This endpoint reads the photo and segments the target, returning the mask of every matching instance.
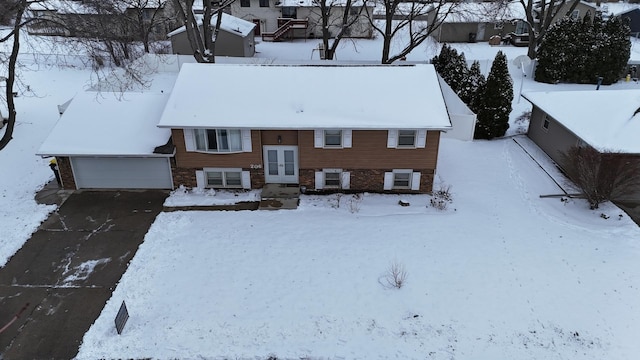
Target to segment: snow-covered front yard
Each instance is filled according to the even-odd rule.
[[[445,139],[442,144],[439,177],[453,188],[454,200],[446,212],[427,207],[430,196],[389,196],[366,194],[360,203],[351,196],[303,197],[298,211],[178,212],[160,214],[99,319],[85,336],[78,358],[154,358],[259,359],[274,356],[280,359],[629,359],[640,352],[636,336],[640,331],[640,268],[637,226],[617,208],[607,207],[598,212],[590,211],[583,200],[540,199],[539,195],[562,192],[513,140],[507,139],[468,143]],[[393,262],[404,266],[407,273],[406,284],[400,290],[380,285]],[[113,320],[123,299],[131,316],[121,336],[116,334]],[[409,207],[398,206],[400,198],[411,203]]]
[[[442,140],[437,180],[452,186],[454,200],[446,212],[427,207],[430,196],[388,196],[365,194],[360,202],[350,195],[321,197],[303,196],[298,211],[174,212],[159,215],[105,309],[85,337],[77,358],[234,359],[299,358],[324,359],[634,359],[640,351],[637,335],[640,331],[640,230],[623,212],[607,203],[598,211],[590,211],[585,201],[538,197],[562,191],[512,139],[469,142]],[[90,70],[24,69],[24,79],[37,96],[22,95],[17,99],[19,115],[13,141],[0,154],[0,266],[17,251],[53,207],[37,205],[32,196],[52,175],[47,161],[34,155],[58,117],[55,106],[64,103],[86,84]],[[257,44],[262,60],[290,57],[299,61],[307,59],[316,43]],[[506,50],[510,61],[527,49],[508,47],[491,48],[483,44],[456,44],[469,60],[479,59],[486,74],[497,49]],[[535,83],[511,66],[515,91],[526,90],[592,89],[592,85],[549,85]],[[377,60],[379,52],[368,48],[380,40],[360,41],[357,48],[347,41],[338,56],[342,60]],[[235,198],[224,193],[192,199],[179,191],[168,200],[167,205],[227,204]],[[407,273],[406,284],[399,290],[380,285],[392,262],[403,266]],[[526,130],[526,124],[514,120],[531,105],[515,97],[510,135]],[[123,299],[131,315],[122,335],[117,335],[113,320]],[[525,138],[517,138],[563,186],[569,186]],[[419,61],[431,58],[438,49],[432,44],[425,44],[407,59]],[[602,91],[640,87],[638,82],[602,87]],[[397,205],[401,199],[412,203],[407,208]]]

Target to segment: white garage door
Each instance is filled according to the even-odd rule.
[[[170,167],[168,158],[134,158],[100,157],[72,157],[71,162],[75,177],[76,185],[78,189],[84,188],[105,189],[113,188],[130,189],[168,189],[172,188],[172,183]]]

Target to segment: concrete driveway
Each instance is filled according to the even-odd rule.
[[[84,191],[73,193],[9,261],[0,271],[0,327],[4,326],[20,309],[29,304],[21,317],[0,335],[1,359],[71,359],[76,355],[84,334],[98,316],[143,240],[148,229],[160,211],[167,193],[159,191],[126,192],[122,191]]]

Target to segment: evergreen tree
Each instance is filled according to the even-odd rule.
[[[606,53],[606,61],[601,64],[603,68],[599,75],[603,77],[603,84],[610,84],[616,82],[624,75],[623,72],[626,68],[630,55],[631,44],[630,39],[630,29],[628,24],[625,20],[618,17],[612,17],[604,24],[604,31],[608,36],[607,40],[602,47]]]
[[[491,139],[497,137],[503,136],[509,127],[509,115],[512,109],[511,105],[513,98],[513,83],[508,71],[508,65],[506,56],[499,50],[494,60],[481,96],[482,101],[477,113],[477,121],[476,125],[475,138],[480,139]]]
[[[563,18],[549,28],[538,50],[538,62],[535,73],[535,80],[539,82],[552,83],[556,83],[567,78],[567,71],[572,64],[575,65],[572,58],[573,52],[571,49],[574,34],[570,32],[573,27],[572,21],[568,18]]]
[[[457,94],[466,75],[468,70],[464,53],[460,54],[454,49],[445,44],[444,44],[439,55],[432,59],[432,63],[438,73]]]
[[[461,100],[470,107],[471,110],[475,112],[474,105],[478,105],[479,102],[474,100],[475,99],[479,89],[485,85],[486,80],[480,69],[480,65],[479,61],[475,60],[472,64],[466,76],[463,80],[460,87],[458,94]]]

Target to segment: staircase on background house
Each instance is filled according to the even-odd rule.
[[[299,202],[300,189],[297,185],[285,184],[266,184],[262,190],[261,199],[259,207],[260,210],[296,209]]]
[[[262,32],[262,41],[281,41],[286,35],[290,34],[293,30],[298,29],[308,29],[308,19],[288,19],[278,18],[278,24],[279,26],[277,30],[273,32]]]

